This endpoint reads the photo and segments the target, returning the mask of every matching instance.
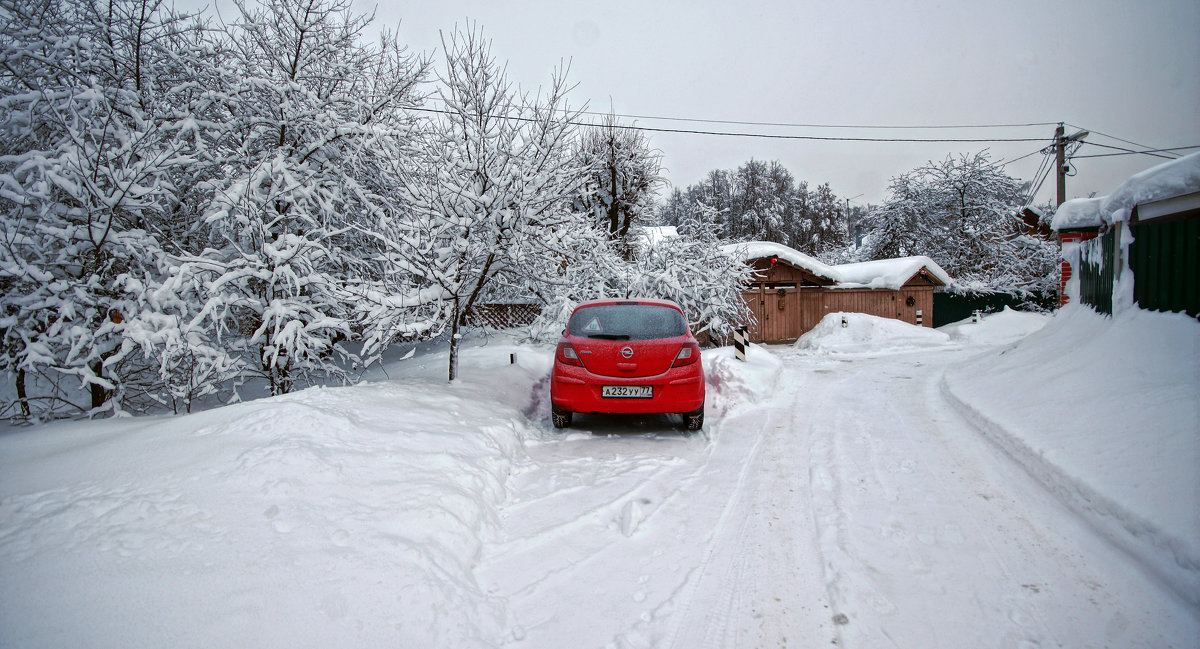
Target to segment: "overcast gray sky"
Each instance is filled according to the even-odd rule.
[[[1155,148],[1200,144],[1200,3],[1195,0],[998,0],[993,2],[862,0],[671,1],[475,0],[357,0],[365,11],[377,6],[377,21],[395,27],[414,49],[431,50],[438,46],[438,31],[477,20],[493,43],[493,52],[508,63],[511,79],[527,88],[544,83],[560,60],[570,60],[575,102],[596,111],[645,116],[770,123],[885,126],[1026,124],[1062,121],[1092,130],[1091,142],[1138,148],[1097,134],[1104,133]],[[652,144],[662,151],[670,180],[681,187],[696,182],[711,168],[733,168],[751,158],[780,161],[798,178],[813,184],[828,181],[840,196],[864,195],[855,202],[883,200],[889,178],[933,159],[989,147],[994,159],[1014,159],[1042,148],[1053,135],[1053,125],[1006,128],[926,129],[801,128],[642,119],[636,125],[655,128],[863,138],[1040,138],[1046,142],[934,143],[827,142],[652,133]],[[1138,155],[1076,160],[1077,176],[1068,179],[1068,197],[1110,192],[1124,178],[1163,160]],[[1009,174],[1031,180],[1042,160],[1040,153],[1008,166]],[[1042,200],[1053,197],[1052,176],[1038,194]],[[1118,152],[1088,145],[1078,155]]]
[[[1034,142],[952,143],[899,143],[756,138],[652,132],[651,143],[662,152],[667,178],[680,187],[697,182],[712,168],[732,169],[750,159],[777,160],[810,185],[828,181],[836,193],[860,204],[884,200],[889,179],[933,159],[989,148],[994,160],[1016,160],[1049,144],[1055,122],[1067,122],[1069,135],[1082,127],[1093,131],[1088,142],[1141,149],[1103,134],[1154,148],[1200,145],[1200,0],[998,0],[991,2],[897,0],[591,0],[356,0],[356,9],[376,12],[378,27],[398,28],[401,40],[416,50],[438,51],[440,33],[472,20],[481,25],[514,82],[529,90],[545,83],[559,62],[570,62],[574,103],[594,111],[643,116],[629,121],[648,128],[856,138],[1038,139]],[[1164,160],[1144,155],[1076,159],[1076,175],[1067,181],[1068,197],[1107,194],[1126,177]],[[1010,175],[1032,181],[1043,159],[1039,153],[1008,165]],[[910,129],[852,128],[848,127],[978,125],[1039,124],[1004,128]],[[834,125],[848,128],[810,128],[721,123],[715,121]],[[1053,198],[1054,180],[1051,176],[1040,191],[1038,203]],[[1119,151],[1088,145],[1078,155],[1115,153]],[[216,1],[227,12],[228,0]]]

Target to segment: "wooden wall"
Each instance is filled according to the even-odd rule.
[[[836,312],[861,313],[900,320],[916,325],[918,311],[921,311],[921,326],[932,327],[933,299],[933,286],[904,286],[900,290],[880,289],[838,289],[817,287],[773,288],[762,282],[742,294],[755,317],[755,322],[749,324],[751,342],[784,343],[793,341],[816,326],[825,315]],[[913,305],[907,304],[910,297]]]

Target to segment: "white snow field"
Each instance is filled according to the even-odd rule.
[[[1200,442],[1200,323],[1184,316],[1138,312],[1111,319],[1071,306],[1052,317],[1006,312],[931,332],[855,314],[836,314],[793,347],[753,347],[745,364],[727,348],[704,352],[709,387],[707,424],[699,434],[683,433],[673,417],[580,416],[568,432],[550,427],[547,382],[553,348],[493,341],[464,349],[459,382],[446,384],[444,350],[392,363],[385,378],[347,388],[310,390],[189,415],[50,424],[0,431],[0,648],[581,647],[752,648],[1200,647]]]

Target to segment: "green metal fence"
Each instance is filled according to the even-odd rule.
[[[1081,259],[1079,275],[1081,301],[1100,313],[1111,315],[1114,279],[1114,272],[1116,268],[1116,244],[1119,230],[1113,230],[1082,244],[1080,252]]]
[[[1175,312],[1183,311],[1194,317],[1200,317],[1200,218],[1193,217],[1180,220],[1136,222],[1131,225],[1133,241],[1129,249],[1129,263],[1134,275],[1134,299],[1141,308],[1149,310]]]
[[[932,325],[936,328],[970,318],[975,311],[990,313],[1001,311],[1005,307],[1015,310],[1051,310],[1057,303],[1057,295],[1036,293],[1023,295],[1017,295],[1005,293],[981,293],[961,294],[946,292],[935,292],[933,296],[934,301]]]

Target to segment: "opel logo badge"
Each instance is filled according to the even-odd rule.
[[[622,348],[620,352],[623,358],[628,359],[632,357],[634,353],[632,347],[627,346]]]

